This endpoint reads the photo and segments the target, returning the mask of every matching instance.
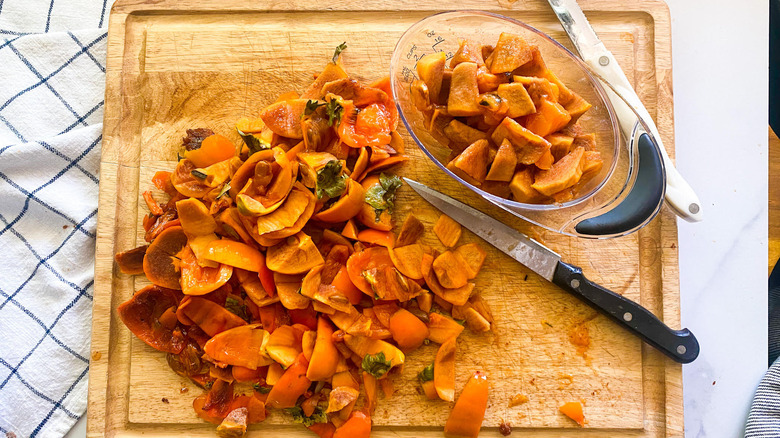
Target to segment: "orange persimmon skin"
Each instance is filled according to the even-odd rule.
[[[444,429],[445,435],[449,437],[463,437],[476,438],[479,434],[487,405],[489,387],[486,375],[480,371],[476,371],[466,384],[450,414]]]
[[[342,222],[346,221],[357,215],[363,207],[365,190],[362,185],[353,179],[349,179],[346,193],[328,209],[320,212],[313,216],[314,219],[329,223]]]
[[[366,397],[366,408],[368,411],[369,415],[373,415],[378,403],[378,385],[377,378],[370,374],[364,371],[362,374],[363,379],[363,383],[365,387]]]
[[[253,324],[249,325],[242,325],[222,332],[212,337],[204,346],[204,352],[212,358],[222,363],[243,367],[254,370],[261,366],[269,364],[261,355],[264,341],[268,337],[267,332],[260,327],[260,324]]]
[[[364,271],[372,269],[383,269],[386,267],[394,267],[387,248],[383,247],[372,247],[359,252],[352,254],[347,261],[347,268],[350,279],[354,285],[364,293],[370,296],[374,295],[371,285],[363,276]]]
[[[243,243],[226,239],[212,241],[208,246],[206,258],[209,260],[244,269],[253,272],[259,272],[266,264],[264,255],[254,248]]]
[[[362,173],[358,178],[361,182],[369,173],[375,172],[386,169],[395,165],[408,161],[408,157],[400,155],[396,155],[385,158],[380,161],[375,162],[369,165]]]
[[[373,103],[359,110],[350,102],[344,104],[342,117],[337,129],[339,137],[344,143],[353,148],[358,148],[366,146],[382,146],[390,143],[391,139],[391,120],[392,116],[386,105],[379,103]]]
[[[332,338],[333,330],[326,318],[320,317],[317,323],[317,329],[315,345],[306,373],[306,379],[313,381],[318,381],[327,379],[335,374],[339,359],[340,354],[334,344]]]
[[[307,428],[321,438],[332,438],[335,432],[336,428],[332,423],[328,422],[329,423],[315,423]]]
[[[267,372],[267,367],[259,367],[255,370],[246,367],[234,365],[231,368],[232,375],[235,380],[239,382],[260,382],[265,380],[265,376]]]
[[[371,417],[360,411],[353,411],[348,419],[341,427],[337,428],[332,438],[369,438],[371,430]]]
[[[227,138],[218,134],[213,134],[203,140],[199,149],[185,152],[184,156],[194,163],[196,167],[203,168],[211,165],[231,158],[235,155],[236,151],[235,145]]]
[[[244,320],[221,306],[209,300],[198,297],[191,297],[187,300],[182,302],[180,309],[186,317],[192,321],[211,337],[226,330],[246,324]]]
[[[279,380],[272,388],[268,395],[266,404],[273,408],[278,409],[293,407],[298,399],[310,386],[311,382],[306,376],[307,370],[309,363],[302,352],[289,367],[285,371]]]
[[[177,192],[171,181],[171,177],[172,173],[167,171],[157,171],[153,177],[152,181],[156,188],[163,191],[171,197],[175,196]]]
[[[311,330],[317,330],[317,312],[314,310],[312,305],[310,304],[307,308],[303,309],[287,309],[291,319],[292,324],[299,324],[305,326]]]
[[[456,338],[463,331],[464,327],[449,317],[433,312],[435,313],[429,313],[429,322],[428,326],[429,332],[429,339],[434,342],[442,344],[451,338]]]
[[[264,289],[269,297],[276,297],[276,290],[275,281],[273,277],[273,272],[264,264],[259,268],[258,277]]]
[[[410,351],[420,347],[429,334],[427,326],[418,318],[406,309],[401,308],[393,314],[389,321],[389,329],[394,339],[400,348],[404,351]]]
[[[218,268],[204,267],[199,265],[194,253],[188,245],[179,253],[180,261],[181,277],[180,281],[182,292],[186,295],[203,295],[212,292],[227,283],[231,278],[233,271],[233,267],[225,264],[220,264]]]
[[[156,285],[170,289],[181,290],[181,285],[179,284],[180,274],[173,264],[173,258],[187,245],[187,237],[183,230],[179,225],[164,229],[154,240],[147,249],[143,261],[143,269],[144,273],[150,281]]]
[[[342,266],[330,284],[333,286],[343,294],[344,294],[352,305],[357,305],[361,301],[363,294],[361,290],[355,286],[350,277],[346,266]]]
[[[563,405],[559,407],[559,411],[564,414],[568,417],[576,422],[579,426],[584,426],[585,420],[581,402],[568,402]]]
[[[350,239],[357,240],[358,231],[354,221],[354,219],[349,219],[345,225],[341,233],[345,237]]]
[[[213,384],[209,392],[197,397],[193,402],[193,407],[197,415],[204,420],[213,423],[218,424],[229,414],[231,405],[234,400],[233,387],[232,383],[217,379]]]
[[[357,240],[364,242],[383,246],[389,248],[393,248],[395,243],[395,237],[392,231],[382,231],[370,228],[360,231],[357,235]]]
[[[173,290],[151,285],[138,291],[127,301],[121,304],[117,309],[121,319],[131,332],[148,345],[160,351],[177,354],[185,347],[186,341],[181,332],[158,323],[161,317],[173,307],[177,307],[177,295]]]
[[[230,411],[243,407],[247,409],[247,424],[255,424],[264,421],[266,417],[265,404],[264,402],[256,397],[247,395],[243,395],[234,398],[230,405]]]
[[[436,355],[434,363],[434,384],[437,392],[440,398],[446,401],[454,401],[455,363],[456,337],[452,337],[441,345]]]

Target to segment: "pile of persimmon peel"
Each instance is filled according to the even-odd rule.
[[[269,409],[283,411],[321,437],[368,437],[379,397],[392,397],[394,377],[402,372],[406,356],[430,341],[441,345],[427,368],[417,371],[423,392],[429,399],[455,400],[455,343],[464,326],[475,331],[490,331],[493,320],[489,307],[475,289],[474,281],[485,259],[485,252],[475,244],[459,244],[461,226],[443,215],[432,229],[442,243],[439,249],[419,241],[426,228],[414,215],[407,216],[395,235],[392,214],[401,180],[386,170],[405,161],[403,142],[397,131],[398,118],[387,78],[365,86],[347,75],[340,63],[340,51],[304,93],[287,93],[263,110],[257,120],[243,119],[236,124],[242,145],[204,128],[188,130],[178,164],[172,172],[159,171],[151,181],[158,190],[143,193],[149,212],[143,222],[147,244],[115,255],[119,267],[124,274],[144,274],[152,282],[118,307],[119,317],[140,340],[166,354],[171,369],[206,390],[192,401],[197,416],[216,425],[219,436],[243,436],[247,425],[264,421]],[[489,390],[485,374],[477,371],[463,388],[444,430],[450,435],[477,436],[483,419]]]
[[[530,44],[519,35],[502,32],[495,47],[464,40],[447,65],[445,52],[427,54],[416,63],[419,78],[411,84],[411,94],[414,105],[423,114],[426,127],[437,140],[452,150],[446,167],[465,181],[492,194],[523,203],[563,203],[580,197],[590,187],[587,183],[598,176],[603,166],[603,160],[597,147],[595,134],[584,132],[578,121],[592,106],[585,99],[570,89],[547,67],[537,46]]]

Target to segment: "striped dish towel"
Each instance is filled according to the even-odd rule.
[[[769,280],[768,300],[769,306],[769,331],[768,342],[769,357],[773,362],[756,390],[747,423],[745,438],[771,438],[780,437],[780,358],[780,307],[780,264],[774,268]]]
[[[86,407],[99,166],[105,72],[106,28],[111,0],[0,0],[0,129],[0,323],[0,437],[62,437],[85,411]]]

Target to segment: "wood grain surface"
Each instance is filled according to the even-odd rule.
[[[252,117],[284,91],[303,89],[322,68],[337,44],[348,40],[349,48],[344,57],[346,71],[359,78],[373,81],[388,72],[390,55],[399,36],[409,25],[443,8],[439,1],[427,0],[336,2],[328,5],[297,1],[277,2],[197,0],[118,1],[113,8],[109,28],[106,102],[101,172],[87,436],[214,436],[213,427],[198,420],[190,405],[200,390],[172,372],[166,365],[165,356],[134,338],[118,319],[115,309],[147,280],[119,274],[112,255],[142,244],[141,219],[147,212],[140,193],[151,188],[153,171],[173,168],[185,129],[206,126],[237,141],[233,123],[242,116]],[[537,437],[595,436],[636,437],[683,436],[681,367],[639,341],[601,315],[482,242],[490,252],[476,285],[490,304],[497,320],[493,334],[464,333],[458,340],[456,388],[460,389],[471,371],[482,369],[491,378],[491,394],[482,435],[500,436],[496,428],[504,420],[519,432]],[[589,278],[644,305],[674,328],[679,326],[677,230],[674,216],[665,209],[651,224],[636,234],[607,241],[590,241],[562,236],[528,225],[477,198],[431,164],[404,133],[410,162],[398,172],[456,197],[539,238],[569,261],[582,267]],[[628,6],[614,0],[581,1],[593,26],[623,67],[657,123],[670,155],[674,155],[669,11],[661,0],[642,0]],[[416,372],[436,354],[434,345],[409,355],[404,376],[396,382],[397,393],[391,400],[381,400],[374,420],[375,436],[439,436],[452,404],[428,401],[417,392]],[[544,1],[492,2],[461,0],[445,8],[491,10],[525,21],[571,47]],[[440,215],[405,186],[399,192],[397,223],[412,210],[427,225],[429,243],[436,244],[430,225]],[[311,436],[302,427],[275,413],[264,424],[252,427],[248,436]],[[563,402],[583,400],[588,424],[584,431],[556,410]],[[579,351],[568,341],[572,330],[588,330],[592,344],[586,352]],[[509,409],[508,400],[516,394],[527,394],[529,403]],[[461,242],[481,241],[466,231]]]

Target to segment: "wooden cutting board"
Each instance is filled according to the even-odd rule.
[[[172,170],[185,129],[206,126],[239,142],[232,126],[240,116],[252,117],[284,91],[302,90],[322,68],[336,45],[347,40],[349,47],[344,57],[346,71],[365,80],[374,80],[388,72],[390,55],[399,36],[415,21],[446,9],[480,9],[502,13],[530,24],[572,47],[545,1],[493,2],[470,0],[443,3],[435,0],[305,2],[301,1],[180,0],[118,1],[113,7],[109,26],[106,101],[101,173],[87,436],[214,436],[214,427],[197,420],[190,403],[201,391],[167,368],[165,356],[135,339],[119,320],[114,309],[147,281],[118,273],[112,255],[143,243],[141,219],[147,212],[140,193],[153,187],[149,181],[155,170]],[[473,370],[484,370],[491,380],[491,394],[482,436],[499,436],[497,428],[503,419],[517,432],[538,437],[568,437],[584,433],[556,409],[565,402],[583,400],[588,424],[584,431],[588,436],[641,437],[683,436],[681,367],[639,341],[602,316],[482,242],[489,254],[476,286],[491,305],[496,321],[493,334],[464,333],[458,340],[456,388],[460,389]],[[666,209],[640,233],[607,241],[589,241],[561,236],[527,225],[478,199],[428,162],[407,136],[407,153],[413,159],[398,172],[421,181],[535,235],[569,261],[582,267],[589,278],[641,303],[673,327],[680,325],[676,220]],[[671,75],[670,16],[662,0],[634,1],[596,0],[581,2],[594,28],[617,58],[656,122],[671,156],[674,151]],[[396,382],[397,393],[391,400],[380,400],[373,436],[439,436],[452,404],[428,401],[418,393],[415,373],[435,356],[435,346],[425,347],[409,356],[404,376]],[[437,244],[429,226],[440,215],[405,186],[400,192],[396,222],[412,210],[427,224],[429,243]],[[289,425],[285,417],[275,413],[264,424],[250,428],[253,436],[312,436],[299,425]],[[568,340],[573,331],[588,331],[591,347],[580,351]],[[528,396],[529,402],[510,409],[508,402],[516,393]],[[462,242],[482,241],[465,231]]]

